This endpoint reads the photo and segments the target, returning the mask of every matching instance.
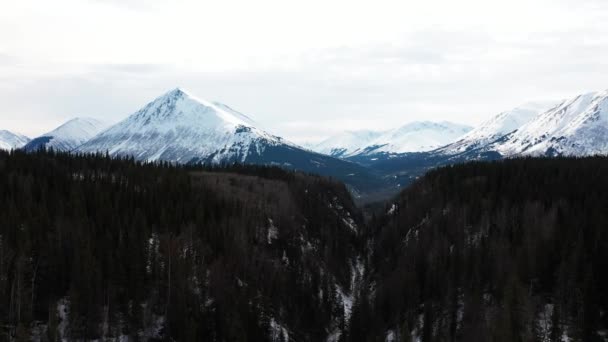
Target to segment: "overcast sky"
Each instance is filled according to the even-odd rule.
[[[36,136],[75,116],[90,116],[112,121],[121,120],[161,94],[180,85],[201,98],[220,101],[254,118],[264,128],[297,142],[316,141],[343,129],[386,129],[416,120],[444,120],[475,124],[499,112],[529,101],[560,99],[588,91],[608,89],[608,0],[457,0],[396,1],[318,0],[296,1],[285,0],[201,1],[177,0],[0,0],[0,128]]]

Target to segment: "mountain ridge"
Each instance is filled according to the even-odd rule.
[[[69,152],[73,150],[87,141],[97,134],[104,130],[108,125],[104,122],[94,118],[84,117],[77,117],[69,120],[51,131],[44,134],[33,139],[23,147],[27,151],[33,151],[44,148],[45,149],[52,148],[55,150]]]
[[[0,150],[10,150],[20,148],[27,144],[31,139],[24,135],[16,133],[6,130],[0,130]]]

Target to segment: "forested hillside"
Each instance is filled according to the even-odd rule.
[[[608,325],[608,159],[599,157],[580,159],[520,159],[486,163],[478,162],[444,168],[429,172],[386,207],[386,214],[371,222],[367,236],[374,246],[372,271],[353,311],[350,335],[352,341],[475,341],[606,341]]]
[[[28,154],[21,152],[0,152],[0,340],[95,340],[256,341],[319,341],[331,336],[338,337],[345,328],[356,285],[361,277],[363,248],[358,239],[362,219],[344,186],[323,178],[264,167],[232,167],[212,169],[172,166],[168,164],[144,164],[128,159],[112,159],[106,156],[73,156],[40,151]]]
[[[506,341],[606,341],[608,323],[608,158],[519,159],[451,166],[428,172],[365,223],[344,185],[325,178],[274,168],[236,165],[212,168],[142,163],[129,159],[115,159],[102,155],[77,156],[43,151],[29,153],[0,151],[0,341],[79,341],[83,340],[132,341],[162,340],[185,341]]]

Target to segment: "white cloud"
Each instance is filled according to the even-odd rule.
[[[317,140],[340,129],[385,128],[420,119],[460,121],[473,124],[495,113],[530,100],[561,98],[581,92],[608,88],[608,64],[608,4],[600,0],[483,1],[479,0],[443,1],[319,1],[296,2],[272,0],[204,2],[184,0],[169,1],[61,0],[50,2],[23,0],[4,4],[0,17],[0,127],[36,135],[73,116],[84,115],[119,120],[167,89],[182,85],[202,97],[221,101],[252,116],[274,132],[298,141]]]

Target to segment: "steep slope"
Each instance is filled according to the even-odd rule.
[[[309,151],[261,129],[248,117],[223,104],[213,103],[196,97],[181,89],[177,88],[159,97],[134,114],[103,132],[78,148],[78,153],[107,152],[113,156],[134,156],[137,160],[150,161],[166,161],[184,164],[200,163],[218,165],[238,162],[242,163],[272,165],[335,177],[347,183],[360,192],[375,190],[388,185],[387,181],[381,179],[369,170],[356,164]]]
[[[376,154],[394,154],[430,151],[453,141],[470,131],[471,127],[464,125],[443,121],[439,122],[422,121],[424,122],[413,122],[393,130],[384,133],[380,136],[372,141],[364,147],[349,154],[349,157],[360,156],[368,156]]]
[[[57,151],[71,151],[87,141],[107,127],[107,124],[99,120],[91,118],[83,118],[81,117],[70,120],[52,131],[33,139],[23,147],[27,151],[35,151],[41,149],[53,149]]]
[[[383,132],[372,131],[368,130],[362,130],[360,131],[346,131],[331,137],[312,147],[313,150],[320,153],[340,158],[348,155],[360,150],[371,143],[375,139],[381,136]]]
[[[387,205],[370,227],[374,247],[368,286],[363,286],[362,299],[353,310],[350,336],[356,336],[351,341],[377,341],[393,335],[393,341],[605,341],[608,327],[608,297],[605,290],[608,286],[608,236],[606,228],[608,221],[608,157],[590,157],[586,158],[537,158],[511,159],[495,162],[475,162],[442,168],[428,173]]]
[[[10,150],[20,148],[27,144],[30,140],[29,138],[23,135],[15,133],[5,130],[0,130],[0,150]]]
[[[503,112],[491,118],[479,125],[456,141],[446,146],[439,148],[437,152],[445,154],[456,154],[461,153],[485,146],[506,135],[518,129],[532,120],[540,114],[558,105],[558,102],[548,102],[544,103],[528,103],[508,111]]]
[[[563,102],[554,108],[543,113],[530,122],[524,125],[515,132],[488,147],[488,149],[495,150],[505,156],[530,155],[538,156],[543,155],[551,156],[555,155],[584,156],[599,154],[608,154],[608,89],[607,91],[583,94]]]

